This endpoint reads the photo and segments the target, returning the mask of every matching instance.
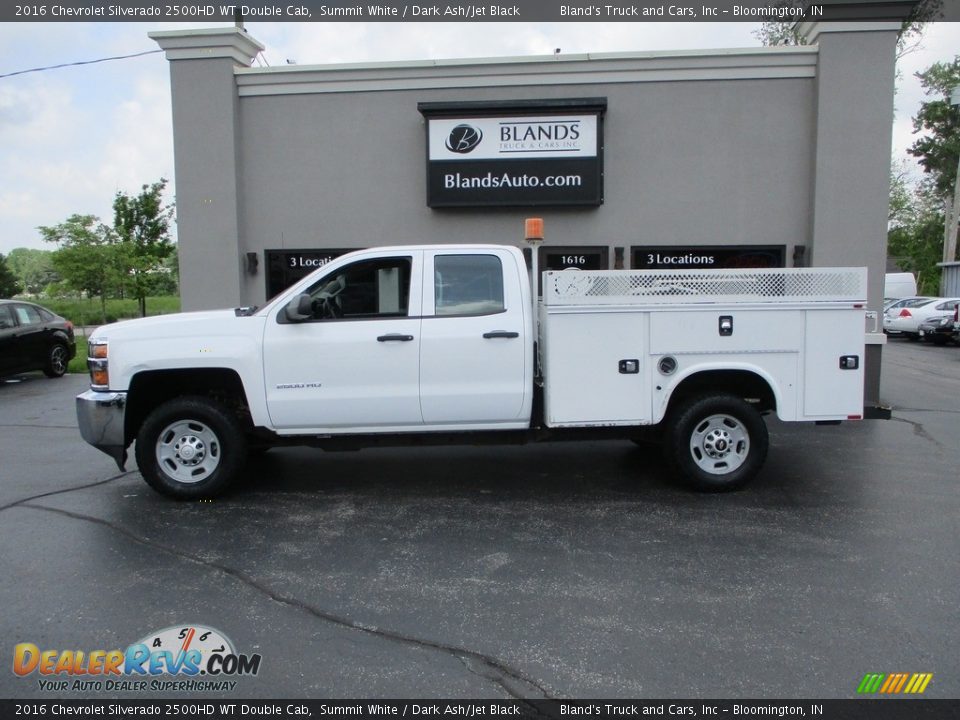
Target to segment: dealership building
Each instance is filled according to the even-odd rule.
[[[795,47],[307,66],[251,67],[263,46],[241,28],[219,28],[151,33],[170,60],[181,286],[184,310],[259,304],[337,255],[362,247],[417,243],[521,243],[524,217],[544,217],[546,237],[538,252],[542,269],[691,268],[868,266],[870,310],[881,308],[885,264],[896,41],[900,23],[893,18],[868,22],[812,22],[797,26],[808,44]],[[867,327],[867,400],[877,400],[882,335]]]

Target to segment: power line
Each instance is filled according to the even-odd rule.
[[[163,52],[162,48],[154,50],[126,55],[113,56],[91,60],[66,63],[50,66],[27,69],[4,74],[0,74],[0,79],[31,73],[76,66],[88,65],[93,64],[116,60],[134,58],[153,54]]]

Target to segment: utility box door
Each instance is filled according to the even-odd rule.
[[[803,380],[804,416],[810,420],[825,416],[861,416],[863,412],[864,362],[865,356],[863,340],[864,332],[864,313],[845,309],[831,310],[808,310],[806,315],[805,352]],[[841,357],[858,357],[857,369],[841,369]]]
[[[600,312],[542,313],[545,324],[541,332],[546,341],[541,351],[544,364],[545,386],[545,414],[547,424],[552,427],[567,425],[616,425],[649,424],[651,414],[650,384],[647,371],[648,353],[649,314],[644,312]]]

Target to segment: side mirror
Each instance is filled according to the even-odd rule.
[[[301,293],[295,297],[285,306],[284,311],[286,318],[291,322],[301,322],[313,318],[312,299],[310,295],[306,293]]]

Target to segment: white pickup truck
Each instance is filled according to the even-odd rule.
[[[333,450],[378,445],[658,437],[673,470],[698,490],[726,490],[740,487],[760,471],[769,445],[763,414],[774,412],[781,420],[831,423],[863,417],[863,372],[866,272],[864,268],[638,271],[556,271],[542,273],[542,300],[533,303],[525,258],[517,247],[493,245],[421,245],[363,250],[345,255],[318,270],[261,308],[189,313],[122,322],[100,328],[88,340],[92,389],[77,397],[78,422],[84,439],[123,465],[131,442],[142,477],[157,491],[178,499],[209,497],[225,489],[242,469],[248,453],[283,444],[305,444]]]

